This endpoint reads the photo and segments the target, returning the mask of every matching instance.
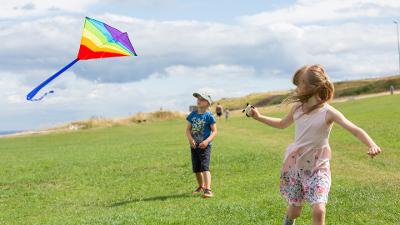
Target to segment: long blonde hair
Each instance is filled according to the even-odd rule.
[[[294,85],[299,86],[299,80],[301,75],[305,74],[306,78],[306,86],[308,86],[307,90],[299,94],[298,89],[297,89],[288,96],[284,101],[284,103],[302,103],[298,106],[300,107],[312,97],[316,95],[318,103],[309,109],[305,114],[309,113],[315,109],[320,107],[324,103],[332,100],[334,95],[334,87],[327,74],[322,66],[323,65],[316,64],[312,65],[306,65],[297,70],[294,74],[292,81]]]

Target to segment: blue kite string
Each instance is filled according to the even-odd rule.
[[[60,70],[56,73],[44,81],[30,92],[27,96],[26,99],[30,101],[39,101],[49,94],[51,94],[55,92],[52,90],[48,92],[47,92],[40,97],[34,99],[34,97],[40,90],[57,77],[64,72],[69,68],[79,61],[79,59],[77,58],[67,65]]]

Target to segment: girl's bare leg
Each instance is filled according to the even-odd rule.
[[[283,225],[294,225],[295,223],[295,219],[299,217],[301,213],[302,207],[303,206],[295,206],[289,205],[287,209],[287,215],[285,217],[285,221],[284,219]]]
[[[325,218],[326,210],[325,203],[317,203],[319,204],[314,204],[312,207],[312,211],[313,225],[325,225]]]

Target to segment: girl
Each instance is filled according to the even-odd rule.
[[[251,108],[248,114],[257,120],[270,126],[281,129],[286,128],[294,122],[295,124],[295,142],[289,146],[286,151],[280,177],[280,192],[288,203],[287,213],[283,225],[291,225],[295,223],[295,219],[300,216],[302,207],[304,201],[309,201],[312,205],[312,216],[313,224],[325,224],[325,215],[326,211],[325,206],[327,202],[331,183],[331,178],[329,162],[331,158],[331,151],[328,140],[333,123],[337,123],[351,133],[367,146],[369,149],[367,154],[372,158],[382,151],[369,136],[366,132],[348,120],[337,110],[326,103],[333,98],[334,92],[333,84],[329,80],[327,75],[321,65],[306,65],[296,71],[293,77],[293,84],[297,87],[292,95],[285,100],[287,102],[295,103],[288,114],[282,119],[269,117],[261,115],[256,108]]]

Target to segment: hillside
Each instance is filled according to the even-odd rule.
[[[335,90],[335,94],[334,98],[339,98],[351,96],[370,94],[385,92],[389,90],[390,85],[394,85],[398,91],[400,88],[400,75],[396,76],[392,76],[376,78],[369,79],[355,80],[335,82],[334,84]],[[233,98],[223,98],[215,101],[214,106],[218,102],[222,104],[226,108],[233,110],[243,109],[247,102],[258,107],[262,107],[271,105],[280,104],[288,95],[290,91],[279,91],[281,92],[276,92],[254,93],[243,97]]]

